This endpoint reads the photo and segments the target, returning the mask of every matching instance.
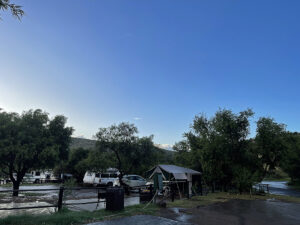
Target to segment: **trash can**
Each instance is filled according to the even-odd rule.
[[[106,210],[114,211],[123,210],[124,208],[124,189],[121,187],[108,187],[106,191]]]

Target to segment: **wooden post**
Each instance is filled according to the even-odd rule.
[[[152,197],[153,195],[153,186],[154,185],[150,184],[150,191]]]
[[[59,191],[58,206],[58,210],[59,212],[62,208],[62,204],[63,196],[64,188],[65,187],[61,186]]]
[[[189,200],[190,196],[189,190],[190,192],[189,187],[189,181],[187,179],[186,183],[187,187],[187,197]]]

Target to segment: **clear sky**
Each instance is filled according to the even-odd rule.
[[[227,108],[237,112],[251,107],[256,113],[253,123],[261,116],[272,116],[279,122],[287,124],[289,130],[300,131],[300,94],[299,90],[300,78],[300,1],[224,0],[217,1],[185,0],[105,0],[10,0],[15,3],[22,5],[26,14],[20,22],[6,12],[0,12],[2,19],[0,23],[0,107],[8,111],[22,112],[31,108],[41,108],[52,115],[63,114],[69,118],[68,123],[76,129],[74,136],[84,136],[90,139],[99,128],[123,121],[134,122],[138,127],[141,135],[155,134],[154,142],[162,144],[173,144],[182,138],[182,133],[188,130],[194,116],[202,112],[211,117],[218,108]],[[255,131],[253,124],[252,135]]]

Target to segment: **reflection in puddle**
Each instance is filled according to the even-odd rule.
[[[174,212],[176,214],[177,214],[176,220],[182,222],[188,222],[188,221],[192,216],[187,214],[182,211],[182,209],[178,208],[171,208],[170,210]]]

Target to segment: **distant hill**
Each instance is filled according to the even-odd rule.
[[[78,148],[90,149],[95,147],[96,143],[96,140],[87,139],[83,138],[78,138],[72,137],[72,139],[70,147],[71,149]]]
[[[70,147],[71,149],[80,148],[89,149],[94,148],[96,144],[96,140],[87,139],[83,138],[72,137],[72,139]],[[155,149],[157,150],[160,155],[160,163],[164,164],[169,164],[173,162],[173,159],[174,151],[163,149],[159,147],[156,144]]]

